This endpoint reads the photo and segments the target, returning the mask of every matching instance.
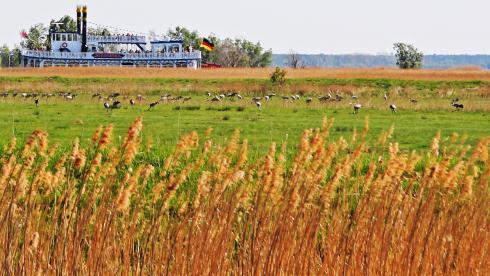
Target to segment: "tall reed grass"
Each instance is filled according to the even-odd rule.
[[[182,136],[172,153],[159,159],[151,156],[151,144],[141,142],[142,118],[134,120],[121,144],[112,143],[112,126],[99,127],[93,134],[90,145],[82,146],[76,139],[69,151],[63,152],[48,142],[48,134],[42,131],[34,131],[23,145],[17,145],[14,139],[0,154],[0,257],[2,275],[52,275],[101,274],[106,275],[161,274],[335,274],[466,274],[488,275],[490,271],[490,160],[488,156],[490,137],[483,138],[474,149],[466,145],[464,139],[455,134],[447,141],[436,134],[427,153],[402,152],[391,138],[393,128],[381,134],[376,145],[369,145],[364,141],[369,134],[367,121],[363,131],[335,140],[328,137],[333,120],[325,120],[321,128],[305,130],[291,160],[287,160],[286,145],[271,144],[268,153],[257,161],[250,161],[247,140],[242,140],[238,130],[221,146],[209,139],[211,129],[201,138],[194,132]]]

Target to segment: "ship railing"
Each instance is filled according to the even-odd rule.
[[[46,58],[55,58],[76,59],[81,59],[89,57],[91,57],[91,53],[82,53],[62,52],[38,51],[28,50],[27,50],[22,51],[22,55],[31,57]]]
[[[201,58],[201,51],[192,51],[194,52],[164,53],[155,53],[151,52],[147,53],[120,53],[124,55],[121,59],[141,60],[150,59],[165,59],[169,60],[178,59],[197,59]],[[24,56],[40,58],[46,58],[69,59],[94,59],[93,56],[94,53],[90,52],[84,53],[61,52],[39,51],[27,50],[23,50],[22,55]]]
[[[106,43],[146,43],[146,38],[143,36],[127,35],[107,36],[98,36],[90,35],[88,36],[87,37],[87,41],[90,42],[95,43],[93,42]]]
[[[199,51],[195,51],[193,52],[171,53],[152,53],[154,52],[146,53],[126,53],[124,58],[131,59],[196,59],[201,58],[201,52]]]

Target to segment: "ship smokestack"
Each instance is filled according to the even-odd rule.
[[[82,19],[83,23],[82,28],[82,52],[87,52],[88,49],[87,44],[87,6],[83,6],[82,9]]]
[[[77,33],[80,34],[81,34],[81,6],[77,6],[77,11],[76,9],[77,17]]]

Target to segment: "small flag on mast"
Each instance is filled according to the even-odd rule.
[[[207,39],[205,38],[203,38],[203,40],[200,46],[200,47],[204,48],[209,51],[212,51],[214,48],[215,47],[213,43]]]

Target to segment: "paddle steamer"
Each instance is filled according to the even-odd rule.
[[[93,35],[87,34],[87,6],[77,6],[77,32],[59,32],[56,24],[49,27],[49,37],[51,46],[49,50],[35,50],[21,49],[21,65],[25,67],[78,66],[90,67],[94,66],[167,67],[178,67],[201,68],[201,52],[190,47],[184,48],[182,39],[170,39],[166,38],[149,40],[146,36],[128,33],[127,34]]]

